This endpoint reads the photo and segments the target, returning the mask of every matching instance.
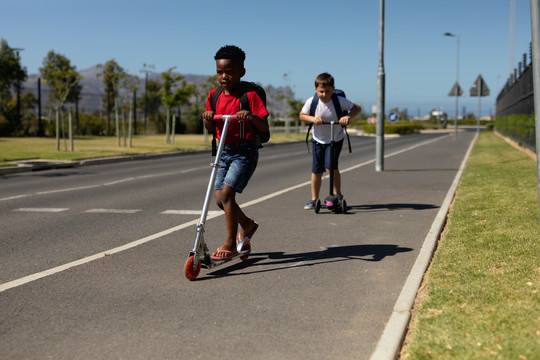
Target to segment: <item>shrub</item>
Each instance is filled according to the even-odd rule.
[[[409,123],[398,123],[392,124],[385,124],[384,129],[385,134],[398,134],[402,135],[415,133],[419,132],[423,128],[422,124],[417,122]],[[367,133],[374,134],[376,133],[376,124],[366,124],[362,126],[363,131]]]
[[[535,149],[535,118],[534,114],[530,115],[522,115],[512,115],[501,117],[497,117],[495,120],[495,129],[502,134],[511,138],[521,144],[532,149]]]
[[[79,127],[78,131],[80,135],[105,135],[105,121],[100,116],[92,114],[79,113]]]

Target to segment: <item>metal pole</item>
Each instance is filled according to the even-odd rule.
[[[457,138],[457,130],[458,108],[459,88],[459,35],[453,34],[448,32],[444,34],[444,36],[455,37],[456,39],[456,82],[455,107],[454,128],[454,140],[458,139]]]
[[[478,107],[477,126],[477,133],[481,132],[480,131],[480,125],[481,107],[482,88],[482,81],[479,81],[478,88]]]
[[[44,136],[44,133],[42,125],[42,118],[41,109],[42,111],[41,104],[41,78],[38,77],[37,82],[38,103],[38,136]]]
[[[379,32],[379,61],[377,85],[377,112],[376,135],[376,161],[375,168],[377,172],[384,171],[384,134],[385,90],[384,52],[384,20],[385,0],[380,0],[380,9]]]
[[[458,139],[457,138],[458,126],[458,109],[459,87],[459,35],[456,35],[456,85],[458,88],[456,89],[455,102],[455,108],[454,129],[454,140]]]
[[[534,99],[534,108],[538,110],[535,112],[536,144],[537,166],[537,175],[539,204],[540,202],[540,111],[537,109],[540,109],[540,0],[530,0],[531,12],[532,49],[532,59]]]
[[[146,72],[145,75],[145,89],[144,108],[144,115],[145,131],[147,135],[148,133],[148,97],[147,92],[148,92],[147,88],[148,76],[148,72]]]
[[[132,107],[133,115],[133,133],[136,134],[137,134],[137,111],[136,106],[137,96],[137,92],[138,91],[134,90],[133,95],[133,103]],[[131,145],[130,146],[131,148]]]

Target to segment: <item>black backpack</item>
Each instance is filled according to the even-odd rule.
[[[338,96],[344,97],[346,98],[345,92],[339,89],[335,89],[332,94],[332,101],[337,114],[338,120],[342,117],[347,115],[349,111],[342,111],[341,106],[339,102]],[[319,100],[319,98],[316,93],[315,94],[311,103],[309,115],[314,116]],[[309,135],[313,125],[313,123],[310,123],[307,131],[306,138],[306,142],[308,149],[309,153]],[[349,153],[352,153],[352,149],[351,147],[349,135],[346,126],[344,129],[347,136],[349,151]]]
[[[255,91],[266,107],[266,94],[264,88],[257,84],[253,82],[240,81],[240,86],[240,106],[241,110],[251,111],[249,103],[247,96],[247,92],[251,91]],[[270,133],[268,132],[266,133],[261,131],[256,127],[253,124],[252,127],[255,133],[260,147],[262,147],[261,143],[262,144],[268,142],[270,138]],[[223,91],[223,87],[219,86],[215,91],[212,96],[211,101],[211,107],[212,111],[216,112],[216,106],[218,98]],[[216,132],[215,127],[213,132],[212,149],[212,156],[216,155],[217,146],[216,145]]]

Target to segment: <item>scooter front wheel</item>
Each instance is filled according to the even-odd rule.
[[[318,214],[320,211],[321,207],[321,203],[320,199],[317,199],[315,203],[315,209],[314,209],[316,214]]]
[[[201,267],[201,263],[199,259],[195,268],[194,265],[194,256],[190,256],[187,260],[184,267],[185,274],[186,278],[190,280],[191,281],[196,279],[199,274]]]

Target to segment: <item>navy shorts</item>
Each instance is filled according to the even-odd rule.
[[[330,144],[322,144],[312,140],[312,150],[313,158],[312,169],[312,173],[317,174],[323,173],[327,170],[324,169],[330,169],[331,149]],[[334,170],[338,169],[338,161],[340,153],[342,149],[343,143],[343,139],[334,143]]]
[[[224,146],[220,160],[215,183],[214,190],[221,190],[224,183],[236,190],[236,192],[241,193],[247,185],[257,166],[259,156],[257,143],[253,142],[247,142],[243,141]]]

